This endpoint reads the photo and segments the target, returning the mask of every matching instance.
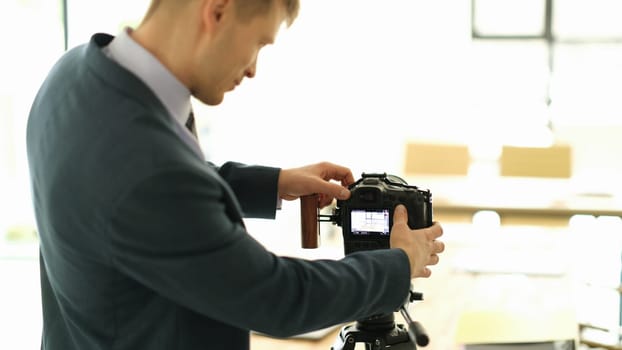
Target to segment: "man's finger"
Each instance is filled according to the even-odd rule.
[[[394,224],[407,224],[408,220],[408,218],[407,211],[405,206],[401,204],[400,204],[395,207],[393,220]]]
[[[434,240],[442,236],[443,232],[443,230],[441,226],[438,222],[434,222],[433,225],[428,228],[427,227],[426,234],[428,238],[429,239]]]
[[[445,247],[444,243],[440,241],[436,241],[435,239],[434,244],[434,250],[436,253],[440,253],[444,251]]]
[[[329,162],[330,168],[325,174],[325,180],[335,180],[340,181],[342,185],[347,186],[355,182],[353,175],[350,169],[346,167],[341,166],[330,163]]]

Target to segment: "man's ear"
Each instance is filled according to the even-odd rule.
[[[202,10],[202,17],[204,25],[207,30],[212,31],[216,30],[220,25],[224,18],[230,16],[231,11],[230,9],[233,5],[231,0],[204,0]]]

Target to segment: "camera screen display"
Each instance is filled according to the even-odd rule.
[[[351,233],[354,235],[389,235],[390,231],[390,223],[389,219],[390,215],[388,209],[380,209],[376,210],[351,210]]]

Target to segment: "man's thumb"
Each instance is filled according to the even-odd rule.
[[[395,207],[393,220],[394,224],[403,224],[408,222],[408,218],[407,211],[405,206],[401,204],[400,204]]]

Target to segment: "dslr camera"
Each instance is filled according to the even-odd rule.
[[[361,178],[349,187],[352,196],[347,200],[338,200],[336,206],[334,214],[330,217],[334,223],[342,227],[345,254],[366,250],[390,248],[390,231],[392,227],[394,210],[398,204],[402,204],[406,207],[408,214],[408,226],[412,229],[426,228],[433,224],[431,194],[429,190],[422,190],[415,186],[409,185],[400,177],[393,175],[370,173],[363,173]]]
[[[390,248],[390,234],[393,223],[394,208],[401,203],[406,207],[408,214],[408,226],[412,229],[420,229],[433,225],[431,194],[429,190],[420,190],[417,186],[408,185],[406,181],[394,175],[371,173],[363,173],[361,178],[350,186],[351,195],[348,200],[338,200],[332,215],[319,215],[317,195],[301,197],[301,208],[302,248],[317,248],[319,232],[318,222],[330,222],[342,227],[345,254],[368,250]],[[393,313],[373,315],[343,328],[331,350],[353,350],[357,342],[364,342],[367,349],[416,349],[416,346],[427,346],[429,338],[421,325],[410,317],[406,305],[402,305],[399,310],[408,324],[408,329],[402,325],[396,324]],[[407,303],[422,299],[422,294],[410,291]]]

